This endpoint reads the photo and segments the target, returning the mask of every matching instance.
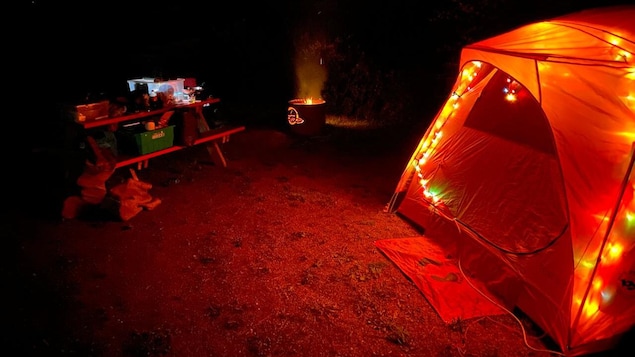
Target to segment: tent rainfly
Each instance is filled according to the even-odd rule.
[[[590,9],[522,26],[508,32],[465,46],[461,52],[459,73],[450,96],[433,119],[408,162],[388,207],[424,231],[425,238],[437,241],[453,254],[470,277],[478,281],[509,310],[519,309],[548,334],[565,355],[573,356],[610,350],[635,326],[635,178],[633,171],[635,156],[635,6],[625,5]]]

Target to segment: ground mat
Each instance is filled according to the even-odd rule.
[[[451,323],[460,319],[464,320],[477,317],[503,314],[504,312],[495,302],[487,292],[484,286],[477,281],[466,278],[460,268],[456,259],[449,259],[443,250],[430,239],[423,237],[413,237],[378,240],[373,243],[413,281],[445,323]]]

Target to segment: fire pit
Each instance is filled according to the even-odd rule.
[[[288,113],[287,120],[290,126],[290,128],[294,133],[302,135],[315,135],[320,133],[326,121],[325,108],[325,100],[321,99],[302,99],[298,98],[289,101]]]

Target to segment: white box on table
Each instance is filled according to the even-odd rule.
[[[161,81],[155,81],[155,78],[143,77],[144,78],[132,79],[128,80],[128,85],[131,92],[135,90],[135,85],[138,83],[142,83],[147,85],[149,94],[153,91],[157,92],[169,93],[173,94],[176,100],[179,101],[183,98],[184,84],[185,78],[178,78],[173,80]]]

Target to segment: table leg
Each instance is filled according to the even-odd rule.
[[[206,144],[207,150],[212,160],[215,164],[223,167],[227,167],[227,162],[217,141],[218,140],[214,140]],[[201,107],[196,107],[193,114],[197,118],[198,130],[201,135],[211,130],[204,115]],[[222,142],[226,142],[227,137],[223,137]]]

